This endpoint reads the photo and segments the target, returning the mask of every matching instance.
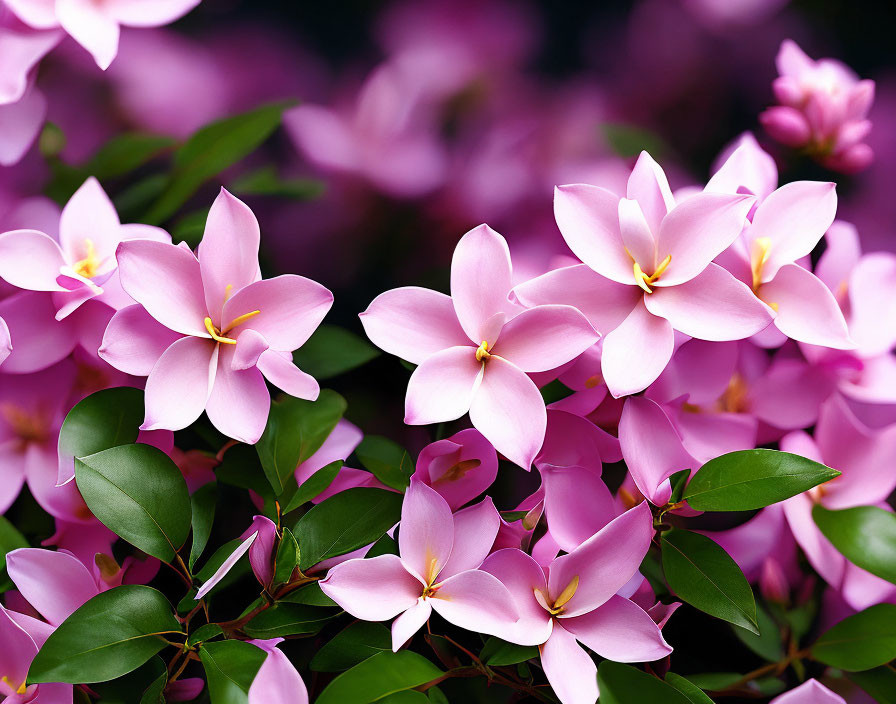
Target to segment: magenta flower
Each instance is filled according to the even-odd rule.
[[[774,93],[780,105],[769,108],[762,113],[759,119],[770,135],[783,144],[794,147],[805,147],[826,167],[846,173],[855,173],[867,167],[873,160],[872,148],[863,141],[873,126],[866,118],[874,99],[875,85],[872,80],[860,80],[850,68],[835,59],[821,59],[813,62],[796,43],[789,39],[782,42],[776,61],[780,76],[773,83]]]
[[[644,502],[615,519],[570,553],[554,559],[544,571],[531,556],[516,549],[498,550],[485,560],[482,569],[498,577],[509,590],[520,616],[519,622],[498,635],[506,640],[525,645],[538,645],[545,674],[562,704],[594,704],[598,696],[595,663],[580,644],[585,645],[602,657],[619,662],[653,661],[665,657],[671,650],[651,616],[634,603],[617,594],[636,573],[649,548],[654,531],[649,506]]]
[[[307,689],[300,675],[290,661],[276,646],[285,639],[275,638],[268,640],[253,640],[249,642],[268,653],[248,690],[248,704],[309,704]]]
[[[147,376],[144,430],[185,428],[206,411],[211,422],[225,435],[250,444],[257,442],[265,427],[270,404],[265,378],[292,396],[314,400],[320,391],[317,382],[292,364],[291,352],[301,346],[318,326],[332,304],[332,294],[321,285],[301,276],[287,275],[261,281],[258,264],[259,226],[252,211],[242,202],[223,189],[211,209],[197,258],[187,247],[145,240],[122,242],[117,254],[122,287],[139,305],[119,309],[109,324],[98,354],[119,370],[138,376]]]
[[[676,204],[662,169],[643,151],[629,178],[625,199],[599,187],[579,184],[557,187],[553,204],[557,223],[569,247],[585,264],[555,270],[513,289],[518,299],[526,305],[562,302],[577,306],[599,330],[605,331],[601,361],[604,380],[615,397],[640,392],[656,379],[666,366],[674,350],[674,330],[699,339],[718,341],[742,339],[763,330],[772,320],[771,312],[751,295],[749,288],[712,260],[737,240],[754,199],[750,196],[707,193],[693,195]]]
[[[109,0],[99,3],[89,0],[6,0],[7,7],[24,23],[36,29],[48,30],[61,27],[93,56],[98,66],[105,71],[117,55],[121,26],[140,27],[155,27],[168,24],[178,19],[196,7],[201,0]]]
[[[518,618],[517,610],[506,587],[492,575],[477,569],[493,545],[500,523],[500,517],[489,498],[454,515],[445,500],[430,487],[414,479],[405,494],[399,530],[399,556],[387,554],[372,558],[351,559],[334,567],[320,584],[321,590],[354,617],[369,621],[382,621],[398,616],[392,624],[392,645],[395,652],[428,620],[433,610],[453,624],[475,632],[497,635],[508,629]]]
[[[0,651],[0,672],[5,673],[0,679],[0,694],[7,704],[20,704],[26,702],[49,703],[53,704],[73,701],[72,684],[50,683],[26,685],[27,673],[33,659],[54,629],[49,625],[29,616],[9,610],[0,606],[0,643],[4,644]]]
[[[417,365],[407,389],[405,422],[416,426],[453,420],[469,411],[472,424],[507,458],[528,470],[544,439],[546,420],[544,403],[536,385],[526,374],[551,370],[572,360],[597,341],[599,336],[579,311],[567,305],[538,306],[521,311],[508,301],[512,274],[510,254],[504,238],[484,224],[463,235],[455,250],[451,270],[451,297],[428,289],[408,286],[383,293],[374,300],[360,318],[370,339],[384,350]]]
[[[465,429],[450,437],[427,445],[419,454],[413,476],[434,489],[444,498],[452,510],[456,510],[482,493],[491,486],[497,476],[498,468],[497,452],[477,429]]]
[[[122,241],[144,239],[170,243],[170,235],[159,228],[140,224],[122,225],[113,205],[97,180],[90,176],[72,197],[62,212],[59,225],[59,241],[37,230],[16,230],[0,235],[0,277],[21,289],[53,292],[57,321],[66,318],[88,300],[95,298],[114,308],[120,308],[131,303],[117,281],[116,249]]]

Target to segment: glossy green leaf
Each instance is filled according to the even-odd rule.
[[[89,508],[101,522],[124,539],[145,552],[166,562],[172,560],[176,551],[184,544],[189,534],[191,523],[190,499],[187,487],[180,470],[164,452],[152,446],[141,444],[119,446],[76,460],[76,483]]]
[[[430,701],[426,694],[413,690],[407,690],[395,693],[378,700],[378,704],[429,704]]]
[[[769,662],[777,662],[783,659],[785,654],[781,630],[766,610],[757,604],[756,612],[757,618],[757,623],[760,633],[758,635],[737,626],[733,626],[733,630],[737,638],[752,651]]]
[[[292,103],[276,103],[262,106],[251,111],[215,122],[198,130],[175,154],[174,166],[165,190],[142,220],[150,224],[159,224],[174,215],[189,198],[206,182],[255,151],[279,126],[283,112]]]
[[[283,602],[302,604],[313,606],[338,607],[337,603],[321,591],[318,581],[290,592],[279,600]]]
[[[733,623],[757,634],[759,630],[756,621],[756,610],[754,597],[749,584],[735,561],[715,542],[703,535],[679,529],[672,529],[662,535],[662,563],[666,578],[671,588],[682,600],[711,615]]]
[[[188,566],[191,571],[207,545],[212,530],[217,498],[217,487],[215,482],[210,482],[197,489],[190,497],[191,509],[191,516],[192,540]]]
[[[396,443],[382,436],[371,435],[365,437],[356,449],[355,453],[363,466],[370,471],[383,483],[402,492],[408,485],[415,468],[414,463],[405,449]]]
[[[438,678],[444,673],[430,661],[419,654],[406,650],[395,653],[389,651],[376,654],[336,677],[321,693],[314,704],[365,704],[376,702],[389,695],[416,687]]]
[[[282,509],[282,513],[286,514],[296,509],[315,498],[328,488],[338,474],[344,464],[342,460],[337,460],[323,467],[312,474],[307,480],[297,487],[296,491]]]
[[[601,704],[690,704],[690,700],[674,687],[657,678],[631,666],[606,660],[600,664],[597,675],[599,686]]]
[[[723,690],[742,679],[743,674],[735,672],[708,672],[706,673],[691,674],[687,676],[691,683],[704,690],[715,691]]]
[[[513,665],[539,656],[538,648],[534,646],[522,646],[505,641],[496,637],[490,637],[485,644],[480,653],[480,658],[486,665],[500,666]]]
[[[813,508],[813,519],[827,539],[849,560],[860,567],[896,585],[896,514],[874,506],[862,506],[839,510],[829,510],[817,503]]]
[[[217,623],[206,623],[198,628],[190,634],[187,640],[188,645],[193,646],[211,640],[216,637],[223,634],[223,630]]]
[[[761,508],[790,498],[838,476],[839,472],[802,456],[768,449],[752,449],[732,452],[713,459],[703,465],[692,478],[685,490],[683,495],[693,509],[704,511],[743,511]]]
[[[182,632],[167,599],[159,591],[143,585],[127,585],[111,589],[92,598],[73,613],[52,633],[31,664],[28,676],[28,683],[51,682],[80,683],[101,682],[119,677],[139,667],[166,646],[163,637]]]
[[[282,494],[286,486],[287,479],[293,475],[298,464],[312,456],[320,447],[335,427],[346,409],[346,400],[332,390],[323,389],[316,401],[312,402],[288,396],[272,404],[266,428],[256,447],[260,459],[266,475],[276,496]]]
[[[135,443],[144,417],[143,391],[126,386],[99,391],[86,397],[73,407],[66,416],[59,434],[58,453],[60,457],[84,457],[116,446]]]
[[[811,653],[814,658],[825,664],[847,671],[859,671],[872,669],[896,659],[896,604],[878,604],[862,611],[841,621],[821,635],[811,647]]]
[[[273,498],[272,488],[266,476],[257,452],[254,446],[240,443],[227,449],[224,453],[220,464],[214,468],[214,472],[219,482],[245,489],[250,489],[266,499]]]
[[[315,607],[292,603],[280,602],[256,615],[243,629],[246,634],[253,638],[266,639],[295,635],[316,633],[321,630],[327,621],[335,617],[339,613],[329,609],[325,610]]]
[[[28,542],[22,534],[4,517],[0,515],[0,573],[5,572],[6,554],[16,549],[28,547]]]
[[[223,640],[203,644],[199,650],[200,659],[205,670],[211,704],[248,704],[248,691],[258,671],[267,656],[265,651],[244,641],[232,640]]]
[[[324,672],[340,672],[350,668],[380,652],[391,651],[391,633],[387,627],[379,623],[358,621],[341,631],[319,649],[311,661],[310,668],[315,671]]]
[[[278,544],[275,559],[275,571],[273,581],[273,585],[283,584],[288,582],[293,572],[298,564],[299,554],[299,550],[297,542],[292,532],[287,528],[282,528],[282,536]]]
[[[331,378],[345,373],[364,365],[382,353],[362,337],[340,327],[325,324],[318,327],[306,343],[292,354],[296,365],[319,380]]]
[[[353,488],[336,494],[310,509],[297,523],[294,530],[300,549],[300,567],[303,571],[323,560],[350,552],[376,541],[399,521],[403,495],[390,491],[372,488]]]
[[[687,679],[673,672],[667,672],[665,676],[665,682],[677,690],[692,704],[714,704],[713,700],[701,689]]]
[[[848,673],[848,678],[854,682],[873,698],[879,704],[896,704],[896,669],[892,666],[881,666],[869,670]]]
[[[167,683],[167,670],[164,669],[151,684],[145,690],[140,700],[140,704],[167,704],[164,695],[164,690]]]

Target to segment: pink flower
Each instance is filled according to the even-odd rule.
[[[300,675],[290,661],[276,646],[285,639],[281,638],[248,641],[268,653],[252,683],[248,692],[248,704],[309,704],[307,689]]]
[[[0,607],[0,642],[4,646],[0,651],[0,672],[6,673],[0,680],[0,694],[8,704],[19,704],[23,702],[71,702],[73,697],[71,684],[51,683],[26,685],[26,678],[31,662],[54,629],[47,624],[23,614]]]
[[[20,100],[14,103],[0,104],[0,166],[11,166],[18,163],[25,155],[37,138],[42,128],[47,109],[47,102],[42,92],[31,86]]]
[[[122,225],[113,205],[97,180],[90,176],[76,192],[62,211],[59,227],[59,241],[37,230],[16,230],[0,235],[0,277],[21,289],[53,292],[57,321],[65,318],[93,297],[117,309],[131,303],[122,290],[117,279],[116,249],[121,242],[138,238],[170,243],[170,235],[159,228],[140,224]]]
[[[417,365],[407,389],[405,423],[421,425],[454,420],[469,411],[472,424],[507,458],[528,470],[544,439],[546,420],[544,402],[535,384],[526,374],[550,370],[569,362],[597,341],[599,336],[579,311],[567,305],[537,306],[521,312],[508,300],[512,274],[509,250],[503,237],[484,224],[463,235],[455,250],[451,270],[451,297],[428,289],[407,287],[392,290],[378,296],[360,317],[370,339],[384,350]]]
[[[0,319],[0,366],[11,353],[12,351],[12,344],[9,329],[5,321],[1,316]]]
[[[570,553],[554,559],[544,571],[533,558],[517,549],[498,550],[485,560],[482,569],[498,577],[508,589],[520,614],[519,622],[497,635],[507,640],[524,645],[538,645],[544,670],[550,684],[563,704],[593,704],[598,696],[595,663],[580,644],[585,645],[602,657],[619,662],[640,662],[658,660],[672,652],[651,616],[634,603],[617,594],[635,575],[649,548],[653,533],[652,517],[648,505],[643,503],[616,518]]]
[[[867,167],[873,159],[873,151],[863,140],[871,130],[871,123],[866,118],[874,99],[875,85],[872,80],[859,80],[855,73],[844,64],[833,59],[811,60],[794,41],[788,39],[782,42],[776,61],[780,76],[773,83],[774,93],[780,105],[769,108],[762,113],[759,119],[772,137],[787,146],[808,148],[821,163],[832,169],[846,173],[855,173]]]
[[[114,367],[137,376],[147,376],[144,430],[185,428],[206,411],[212,423],[225,435],[253,445],[260,437],[266,424],[270,401],[264,378],[293,396],[314,400],[320,391],[317,382],[292,364],[291,352],[305,343],[330,308],[333,296],[324,286],[303,277],[290,274],[261,281],[258,263],[259,225],[249,207],[223,189],[211,209],[197,258],[187,247],[145,240],[123,242],[117,251],[122,288],[139,304],[119,310],[108,325],[99,354]]]
[[[216,572],[204,583],[195,596],[197,600],[202,598],[223,579],[241,557],[248,552],[251,566],[254,573],[260,584],[266,589],[270,587],[274,576],[273,567],[274,551],[278,538],[276,525],[269,519],[264,516],[258,515],[253,518],[252,524],[241,536],[242,542],[222,564]]]
[[[452,510],[456,510],[488,489],[497,477],[498,461],[496,451],[480,432],[474,429],[465,429],[450,437],[427,445],[418,456],[414,477],[436,490],[446,501]]]
[[[771,700],[771,704],[846,704],[846,700],[817,681],[816,679],[812,678],[795,688]]]
[[[105,71],[117,55],[121,26],[142,27],[155,27],[168,24],[180,18],[198,5],[200,0],[106,0],[99,3],[92,0],[6,0],[8,7],[24,23],[36,29],[48,30],[61,27],[82,46],[91,53],[99,67]]]
[[[730,246],[741,232],[754,199],[749,196],[701,192],[675,204],[663,170],[643,151],[631,174],[625,199],[599,187],[579,184],[556,188],[554,206],[557,223],[568,245],[584,264],[555,270],[513,289],[518,299],[526,305],[562,302],[577,306],[599,330],[605,331],[601,361],[604,381],[616,398],[642,391],[659,376],[673,355],[675,330],[698,339],[717,341],[742,339],[763,330],[773,318],[770,311],[750,294],[749,288],[711,260]]]
[[[433,610],[455,625],[479,633],[500,634],[517,621],[518,614],[509,592],[494,576],[477,569],[493,545],[501,520],[489,498],[453,515],[446,501],[430,487],[413,479],[404,497],[399,534],[399,556],[383,555],[369,559],[352,559],[335,566],[320,584],[322,591],[354,617],[369,621],[382,621],[398,616],[392,624],[392,646],[396,652],[427,621]]]

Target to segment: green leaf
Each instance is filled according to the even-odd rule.
[[[840,472],[801,456],[769,449],[754,449],[732,452],[713,459],[703,465],[692,478],[684,492],[684,498],[693,509],[704,511],[743,511],[761,508],[787,499],[839,476]]]
[[[785,654],[781,631],[779,627],[766,610],[757,604],[756,614],[758,627],[760,632],[758,635],[737,626],[733,626],[733,630],[737,638],[752,651],[769,662],[777,662],[783,659]]]
[[[192,543],[189,558],[188,567],[192,571],[197,560],[201,555],[207,544],[212,530],[217,498],[217,488],[216,483],[212,481],[197,489],[190,497],[191,511]]]
[[[223,634],[223,630],[217,623],[208,623],[201,626],[191,633],[187,640],[188,645],[195,646],[200,643],[211,640],[219,635]]]
[[[405,449],[396,443],[382,436],[372,435],[365,437],[356,449],[355,453],[363,466],[374,474],[383,483],[400,491],[404,490],[408,485],[415,468],[414,463]]]
[[[279,176],[275,166],[266,166],[239,176],[232,184],[230,190],[237,195],[258,195],[273,196],[297,200],[310,200],[316,198],[322,194],[325,188],[323,182],[317,180],[301,178],[284,179]]]
[[[167,674],[165,662],[159,655],[155,655],[140,667],[125,675],[109,681],[93,684],[90,688],[97,693],[102,704],[134,704],[134,692],[144,692],[151,687],[161,676],[165,675],[167,681]],[[164,704],[164,700],[150,700],[151,704]],[[79,701],[76,693],[75,703]],[[79,689],[75,688],[75,693]],[[144,704],[143,699],[140,704]]]
[[[896,670],[891,666],[882,666],[870,670],[848,673],[848,678],[854,682],[873,698],[879,704],[896,704]]]
[[[199,650],[199,655],[205,670],[211,704],[248,704],[248,691],[256,675],[267,655],[265,651],[244,641],[232,640],[204,643]]]
[[[293,529],[301,550],[300,567],[303,571],[323,560],[350,552],[376,541],[399,521],[403,495],[390,491],[372,488],[353,488],[339,493],[314,506],[299,521]]]
[[[338,474],[344,464],[342,460],[337,460],[314,472],[296,491],[282,510],[283,515],[289,513],[315,498],[328,488]]]
[[[742,679],[742,674],[735,672],[710,672],[706,673],[693,674],[688,676],[689,681],[704,690],[717,691],[723,690]]]
[[[878,604],[841,621],[821,635],[811,648],[811,653],[814,658],[825,664],[847,671],[860,671],[872,669],[896,659],[896,604]]]
[[[380,652],[391,652],[391,634],[387,627],[379,623],[358,621],[337,634],[320,648],[311,660],[310,669],[320,672],[337,672],[344,671]]]
[[[324,611],[319,608],[298,604],[279,602],[255,616],[242,630],[252,638],[267,639],[294,635],[318,633],[328,621],[338,615],[330,610]]]
[[[135,443],[144,417],[143,390],[126,387],[117,387],[96,392],[83,399],[70,410],[61,427],[58,444],[59,457],[81,458],[116,446]]]
[[[390,554],[397,555],[399,554],[397,541],[387,534],[384,534],[381,538],[374,543],[365,555],[366,558],[370,558],[385,554]]]
[[[4,517],[0,515],[0,572],[5,571],[6,559],[6,554],[16,549],[28,547],[29,545],[24,536]]]
[[[366,704],[380,700],[388,695],[413,688],[439,678],[444,673],[430,661],[418,654],[407,650],[396,652],[381,652],[367,659],[338,676],[322,691],[315,704]]]
[[[225,451],[221,462],[213,471],[220,482],[245,489],[251,489],[264,498],[273,498],[272,488],[266,477],[259,458],[254,446],[240,443],[230,447]]]
[[[119,677],[136,669],[166,646],[163,635],[182,632],[180,625],[173,615],[171,606],[162,593],[144,585],[127,585],[117,587],[95,596],[76,610],[51,634],[31,664],[28,675],[28,683],[59,682],[75,684],[101,682]]]
[[[839,510],[829,510],[817,503],[812,510],[813,519],[823,534],[849,561],[883,579],[896,584],[896,514],[874,506],[862,506]]]
[[[512,665],[534,658],[538,657],[538,648],[534,646],[522,646],[507,642],[496,637],[489,637],[480,653],[480,659],[487,665],[499,666]]]
[[[337,603],[321,591],[318,581],[290,592],[279,600],[282,602],[311,605],[309,606],[338,607]]]
[[[150,555],[167,562],[172,560],[189,535],[191,520],[190,498],[186,484],[179,469],[165,453],[154,447],[142,444],[134,444],[114,447],[75,461],[77,485],[88,507],[99,520],[122,538]]]
[[[671,493],[668,503],[670,504],[677,503],[681,501],[688,482],[691,471],[690,469],[683,469],[673,474],[669,477],[671,489]]]
[[[759,634],[754,596],[748,582],[734,560],[715,542],[703,535],[679,529],[672,529],[662,535],[662,563],[666,578],[671,588],[682,600],[711,615],[733,623],[754,633]]]
[[[272,404],[266,428],[256,447],[260,460],[276,497],[283,493],[288,478],[293,475],[298,464],[312,456],[320,447],[335,427],[346,409],[345,399],[331,390],[323,389],[316,401],[312,402],[288,396]]]
[[[380,356],[381,352],[362,337],[340,327],[324,324],[317,329],[301,348],[293,352],[293,360],[296,365],[319,380],[327,379],[343,374],[359,367]]]
[[[429,704],[430,701],[426,694],[413,690],[407,690],[395,693],[378,700],[379,704]]]
[[[672,686],[657,678],[631,666],[605,660],[599,665],[597,678],[600,692],[600,704],[690,704],[690,700]]]
[[[262,106],[251,111],[212,123],[198,130],[175,154],[174,165],[167,187],[143,220],[151,224],[157,224],[168,219],[206,182],[255,151],[279,127],[284,110],[291,106],[287,101]]]
[[[167,683],[167,671],[163,668],[162,672],[156,678],[145,690],[140,700],[140,704],[165,704],[164,690]]]
[[[287,528],[283,528],[281,538],[278,544],[277,551],[275,558],[275,571],[272,584],[275,585],[283,584],[288,582],[295,568],[298,564],[299,552],[299,548],[296,540],[292,532]]]
[[[666,683],[673,687],[685,696],[688,702],[692,704],[714,704],[712,699],[707,695],[697,686],[685,678],[673,672],[667,672],[665,676]]]

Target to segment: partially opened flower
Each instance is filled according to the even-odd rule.
[[[0,606],[0,642],[3,646],[0,650],[0,672],[4,673],[0,679],[0,694],[8,704],[17,704],[28,702],[54,704],[72,701],[73,693],[72,685],[59,683],[26,684],[27,674],[32,661],[53,630],[52,626],[31,617]]]
[[[481,225],[465,234],[456,247],[451,268],[451,297],[426,288],[406,287],[382,293],[360,317],[368,336],[377,346],[418,366],[411,377],[407,390],[405,423],[419,425],[451,421],[469,411],[472,424],[507,458],[528,470],[544,439],[546,418],[544,402],[535,384],[526,374],[554,369],[577,357],[598,340],[598,334],[579,311],[567,305],[538,306],[521,311],[508,300],[512,277],[510,254],[504,238],[486,225]]]
[[[418,456],[414,477],[436,490],[448,503],[452,510],[456,510],[488,489],[495,480],[498,470],[498,459],[495,450],[477,429],[465,429],[450,437],[427,445]]]
[[[248,693],[248,704],[309,704],[307,689],[300,675],[290,661],[276,646],[285,639],[275,638],[268,640],[254,640],[249,642],[265,651],[267,655],[251,684]]]
[[[98,66],[105,71],[118,53],[120,26],[141,27],[154,27],[166,25],[180,18],[198,5],[201,0],[105,0],[98,2],[91,0],[8,0],[6,3],[22,22],[36,29],[48,29],[61,28],[92,54]]]
[[[478,569],[493,545],[500,523],[500,517],[489,498],[454,515],[443,498],[430,487],[414,479],[405,495],[399,527],[399,556],[389,554],[371,558],[352,559],[335,566],[320,584],[321,590],[354,617],[369,621],[382,621],[398,616],[392,624],[392,647],[396,652],[429,618],[433,610],[454,625],[476,632],[495,635],[506,631],[519,617],[507,588],[492,575]]]
[[[558,269],[514,288],[514,294],[526,305],[562,302],[577,306],[604,335],[601,361],[603,378],[614,397],[640,392],[656,379],[669,361],[674,349],[674,331],[709,341],[735,340],[752,336],[767,326],[773,317],[770,311],[750,294],[748,287],[712,261],[739,236],[754,199],[746,195],[700,193],[675,203],[663,170],[643,151],[629,178],[626,197],[622,198],[603,188],[583,184],[560,186],[555,190],[554,214],[567,245],[585,264]]]
[[[96,179],[90,176],[76,192],[62,211],[59,227],[59,241],[37,230],[16,230],[0,235],[0,277],[21,289],[53,292],[57,320],[65,318],[91,298],[98,298],[114,308],[120,308],[132,302],[122,290],[117,279],[116,249],[121,242],[134,239],[145,239],[170,243],[170,235],[159,228],[140,224],[122,225],[114,206]]]
[[[653,533],[652,517],[648,505],[643,503],[616,518],[570,553],[554,559],[545,571],[527,553],[514,549],[499,550],[487,558],[481,568],[499,578],[509,590],[520,615],[519,622],[497,635],[506,640],[523,645],[538,645],[544,670],[550,684],[563,704],[594,704],[598,696],[595,662],[582,646],[586,646],[602,657],[619,662],[640,662],[658,660],[671,652],[654,620],[636,604],[617,594],[636,573],[649,548]]]
[[[249,553],[249,558],[252,569],[260,584],[266,589],[270,587],[274,576],[274,551],[276,547],[278,534],[276,525],[265,516],[258,515],[253,518],[252,523],[240,538],[241,542],[216,571],[201,587],[197,592],[195,599],[201,599],[213,589],[229,572],[244,554]]]
[[[285,275],[261,281],[258,263],[260,228],[251,210],[223,188],[211,209],[197,258],[187,247],[145,240],[122,242],[117,253],[122,287],[139,304],[119,310],[108,325],[99,355],[111,365],[130,374],[147,377],[143,430],[185,428],[206,411],[211,422],[225,435],[250,444],[257,442],[265,428],[271,400],[264,378],[295,397],[315,400],[320,390],[316,381],[293,365],[291,352],[301,346],[318,326],[332,304],[332,294],[320,284],[298,275]]]

